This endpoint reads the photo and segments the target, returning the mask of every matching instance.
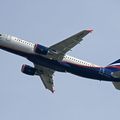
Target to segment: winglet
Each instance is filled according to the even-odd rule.
[[[89,32],[90,32],[94,31],[91,29],[86,30]]]
[[[51,91],[53,94],[55,91],[54,84]]]

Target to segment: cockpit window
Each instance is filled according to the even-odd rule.
[[[1,37],[3,35],[1,34],[0,34]]]

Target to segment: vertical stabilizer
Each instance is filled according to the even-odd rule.
[[[119,65],[120,65],[120,59],[116,60],[115,62],[113,62],[107,66]]]

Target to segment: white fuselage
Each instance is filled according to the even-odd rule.
[[[4,47],[12,49],[18,51],[27,53],[32,54],[36,54],[34,51],[34,46],[36,45],[30,42],[28,42],[24,40],[13,36],[7,35],[2,35],[2,38],[0,35],[0,46],[4,46]],[[100,67],[96,65],[82,60],[76,58],[68,55],[65,55],[62,61],[67,62],[73,63],[79,65],[93,67]]]
[[[13,36],[7,35],[3,35],[2,39],[0,41],[0,45],[6,47],[14,49],[12,50],[17,50],[23,52],[29,53],[33,53],[33,49],[35,44],[34,44],[30,42],[28,42],[26,41]]]

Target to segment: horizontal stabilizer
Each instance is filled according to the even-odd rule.
[[[112,77],[116,78],[120,78],[120,71],[116,71],[118,72],[113,72],[111,73]]]
[[[120,82],[113,82],[114,87],[119,90],[120,90]]]

